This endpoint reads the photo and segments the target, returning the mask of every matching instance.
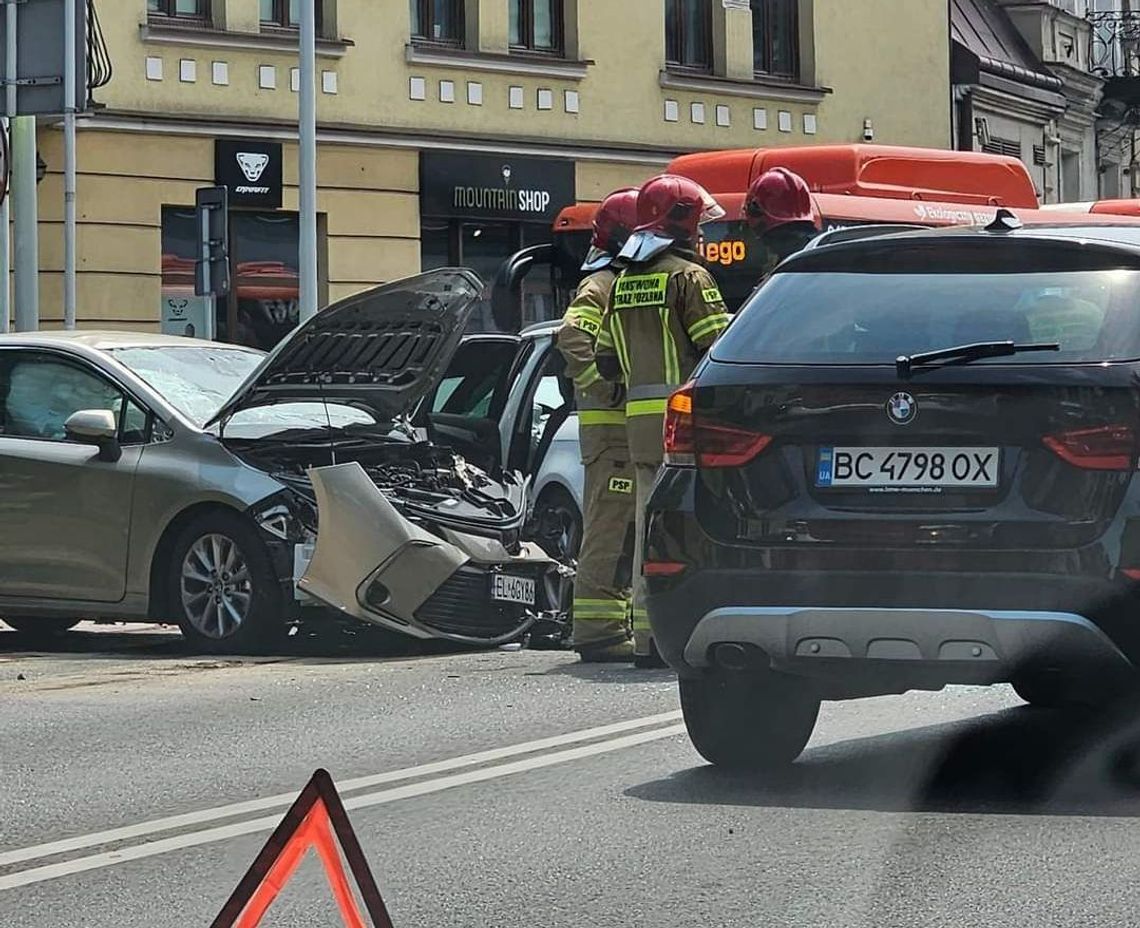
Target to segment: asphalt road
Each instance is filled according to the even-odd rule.
[[[318,766],[332,771],[398,928],[418,926],[714,926],[1117,925],[1135,923],[1140,852],[1140,735],[1125,721],[1029,709],[1006,688],[960,689],[827,705],[806,754],[786,776],[770,782],[724,775],[704,765],[679,731],[676,690],[669,673],[578,665],[570,655],[529,652],[384,657],[384,649],[357,638],[298,642],[278,658],[220,660],[187,654],[175,635],[137,630],[71,632],[51,653],[35,652],[16,633],[0,632],[0,926],[124,928],[209,925],[295,794]],[[340,925],[319,867],[309,858],[270,910],[265,926]]]

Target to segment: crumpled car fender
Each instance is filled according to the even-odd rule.
[[[354,462],[309,470],[319,515],[319,532],[311,563],[297,584],[304,593],[354,617],[371,622],[377,621],[377,612],[406,626],[419,606],[469,557],[456,547],[446,543],[405,519],[376,487],[359,464]],[[378,580],[388,591],[383,603],[367,609],[364,604],[368,588]],[[421,637],[430,637],[430,633],[409,626],[400,630]]]

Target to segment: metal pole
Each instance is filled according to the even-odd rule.
[[[12,120],[12,157],[13,165],[11,198],[14,215],[15,257],[15,327],[17,331],[35,331],[39,329],[38,246],[38,225],[36,179],[36,118],[32,116],[19,116]]]
[[[64,57],[64,128],[65,132],[64,185],[64,275],[63,308],[65,329],[74,329],[76,325],[76,87],[76,0],[65,0],[64,7],[65,28]]]
[[[212,289],[213,285],[212,276],[212,266],[209,260],[212,251],[209,213],[205,210],[200,210],[200,244],[199,253],[206,257],[203,268],[204,282],[207,289]],[[206,303],[206,331],[200,336],[207,340],[216,340],[216,296],[211,293],[204,298]]]
[[[17,16],[17,5],[12,3],[5,6],[6,49],[5,98],[5,117],[0,123],[0,131],[9,132],[11,125],[11,118],[15,116],[17,105]],[[11,324],[11,309],[10,305],[11,283],[10,266],[11,254],[10,231],[10,197],[6,197],[0,208],[0,332],[8,332]],[[11,173],[11,164],[5,167]]]
[[[315,0],[300,0],[299,121],[299,189],[300,225],[299,240],[300,318],[302,322],[316,315],[318,299],[316,205],[316,108],[315,90],[316,70],[315,45]]]

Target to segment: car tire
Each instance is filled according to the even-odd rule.
[[[26,636],[38,639],[48,639],[59,636],[77,625],[82,620],[77,618],[64,618],[25,616],[3,616],[0,620],[18,632]]]
[[[1072,689],[1067,680],[1056,672],[1038,671],[1022,673],[1015,677],[1011,684],[1017,695],[1024,701],[1035,708],[1054,709],[1072,704]]]
[[[723,768],[752,772],[771,772],[787,766],[799,756],[809,740],[819,712],[820,699],[803,681],[766,671],[761,678],[744,673],[711,674],[704,677],[679,680],[680,697],[685,725],[694,747],[710,763]]]
[[[1115,706],[1134,703],[1140,693],[1135,679],[1124,679],[1107,674],[1094,677],[1063,673],[1055,670],[1038,670],[1019,673],[1011,682],[1013,689],[1020,698],[1034,708],[1049,709],[1110,709]]]
[[[238,514],[214,510],[193,519],[179,534],[172,548],[167,570],[167,588],[170,614],[175,618],[186,640],[195,647],[209,653],[265,651],[280,643],[286,633],[281,586],[268,551],[252,525]]]

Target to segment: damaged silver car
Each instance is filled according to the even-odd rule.
[[[489,645],[520,639],[536,621],[559,619],[547,593],[567,570],[524,537],[528,479],[503,467],[482,469],[431,436],[431,422],[416,421],[424,399],[436,391],[483,286],[470,270],[444,269],[376,288],[333,305],[296,330],[268,356],[236,346],[130,333],[39,333],[0,337],[0,618],[17,629],[43,633],[65,629],[81,619],[147,617],[176,623],[197,646],[218,650],[264,646],[282,633],[307,605],[331,606],[343,615],[414,636]]]

